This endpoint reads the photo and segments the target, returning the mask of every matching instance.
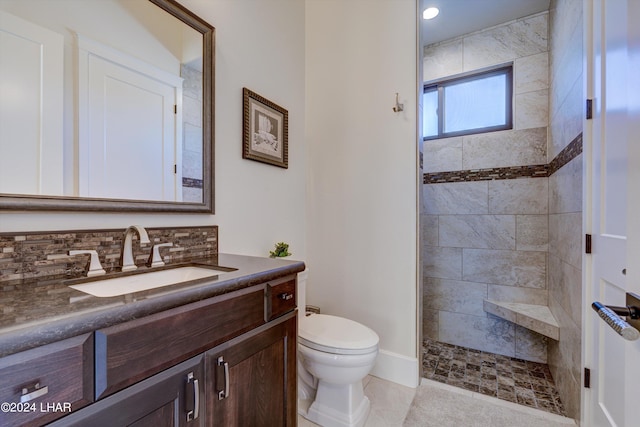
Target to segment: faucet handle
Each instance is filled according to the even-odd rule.
[[[160,247],[169,247],[173,246],[173,243],[167,243],[156,244],[152,246],[152,250],[149,258],[147,262],[147,266],[152,267],[157,267],[164,266],[165,264],[162,257],[159,252]]]
[[[87,277],[102,275],[107,272],[102,268],[97,251],[95,250],[69,250],[68,255],[72,256],[84,254],[90,254],[90,265],[89,270],[87,273]]]

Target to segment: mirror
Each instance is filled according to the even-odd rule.
[[[112,211],[199,212],[214,213],[213,131],[214,109],[214,28],[173,0],[0,0],[0,209],[23,210],[89,210]]]

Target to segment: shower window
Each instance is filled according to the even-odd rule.
[[[425,84],[423,96],[423,139],[433,139],[510,129],[512,128],[512,93],[513,77],[512,64],[480,72],[476,72]]]

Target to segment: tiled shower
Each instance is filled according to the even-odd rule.
[[[513,130],[425,141],[423,150],[424,168],[422,224],[423,274],[423,335],[426,342],[436,342],[548,365],[567,415],[576,418],[579,414],[581,324],[582,194],[582,35],[582,2],[578,0],[552,0],[550,10],[429,46],[424,49],[424,80],[428,81],[510,62],[514,68],[513,97],[514,101]],[[484,300],[532,304],[549,307],[559,326],[559,340],[555,340],[484,311]]]

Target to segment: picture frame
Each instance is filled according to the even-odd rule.
[[[280,106],[246,88],[243,88],[243,158],[261,162],[288,169],[288,111]]]

